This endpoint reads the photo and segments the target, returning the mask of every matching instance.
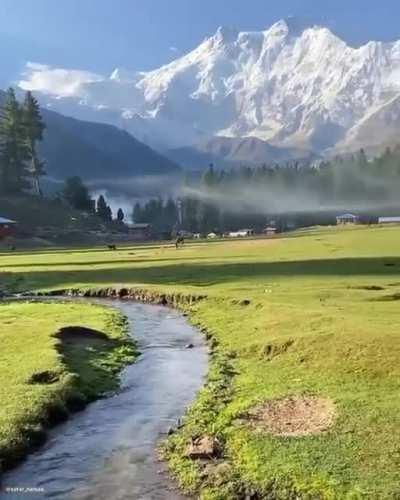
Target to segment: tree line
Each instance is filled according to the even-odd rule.
[[[11,87],[7,92],[4,104],[0,111],[0,191],[4,193],[20,193],[34,186],[38,194],[42,196],[40,180],[45,173],[45,161],[38,156],[37,145],[42,140],[45,126],[40,113],[40,109],[37,101],[30,92],[26,93],[22,105],[18,101],[14,91]]]
[[[46,161],[38,154],[38,145],[43,140],[43,136],[46,126],[42,117],[39,104],[30,91],[26,92],[22,103],[18,102],[14,89],[10,87],[6,93],[4,102],[0,108],[0,193],[10,195],[20,194],[26,192],[31,192],[33,188],[38,196],[43,197],[43,193],[41,185],[41,178],[46,175]],[[73,208],[91,213],[98,216],[105,222],[111,222],[113,218],[112,211],[104,196],[100,195],[97,200],[93,200],[88,189],[79,177],[71,177],[66,180],[60,194],[62,198]],[[124,216],[122,209],[118,209],[116,216],[117,221],[123,222]]]
[[[400,210],[400,148],[388,149],[374,159],[368,159],[364,151],[344,157],[337,157],[307,165],[291,162],[285,165],[267,165],[257,168],[244,167],[236,169],[218,171],[211,164],[201,177],[184,181],[179,199],[163,201],[159,199],[150,200],[143,204],[136,203],[133,212],[133,221],[152,223],[155,228],[164,230],[176,227],[193,232],[206,233],[211,231],[222,232],[248,228],[262,229],[272,220],[283,228],[290,223],[299,226],[334,223],[336,216],[343,212],[352,211],[370,218]]]
[[[62,198],[73,208],[96,215],[105,222],[113,222],[113,215],[111,207],[107,203],[106,197],[101,194],[94,200],[90,194],[89,190],[80,177],[72,177],[66,179],[63,187],[61,191]],[[116,221],[120,223],[124,222],[125,216],[123,209],[119,208],[116,215]]]

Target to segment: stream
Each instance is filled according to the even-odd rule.
[[[16,469],[3,476],[2,488],[21,488],[26,490],[0,494],[1,498],[109,500],[175,500],[185,498],[171,485],[164,465],[157,460],[156,450],[157,444],[184,413],[203,383],[207,367],[207,351],[202,337],[179,312],[165,307],[118,300],[100,300],[95,302],[116,307],[129,319],[129,331],[137,343],[141,354],[135,363],[126,368],[122,374],[121,389],[117,394],[90,404],[85,410],[72,416],[69,420],[50,431],[47,443]],[[187,344],[194,344],[194,349],[185,349]]]

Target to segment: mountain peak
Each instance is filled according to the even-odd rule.
[[[313,28],[322,28],[324,24],[313,18],[292,16],[290,16],[276,22],[268,31],[278,34],[288,34],[292,36],[300,36],[305,30]]]
[[[60,96],[68,99],[51,99],[51,103],[58,109],[70,109],[74,105],[77,116],[109,121],[118,125],[122,123],[134,136],[159,148],[165,149],[190,145],[215,136],[237,137],[255,137],[272,144],[318,151],[323,151],[344,140],[350,130],[397,95],[400,70],[399,48],[400,42],[367,44],[358,48],[352,47],[335,35],[330,28],[314,19],[290,17],[277,22],[268,30],[243,32],[227,27],[222,27],[191,52],[156,70],[127,74],[119,70],[99,86],[99,79],[81,72],[62,72],[62,87],[59,69],[30,69],[31,76],[23,81],[24,89],[48,90],[47,95],[54,96],[56,86],[61,87]],[[74,93],[71,98],[71,77]],[[70,104],[73,97],[77,103]]]
[[[117,67],[112,72],[109,78],[111,80],[113,80],[119,82],[128,82],[133,79],[134,75],[134,73],[123,68]]]
[[[236,28],[225,26],[220,26],[217,31],[214,37],[216,39],[225,43],[229,43],[234,42],[237,38],[239,34],[239,32]]]

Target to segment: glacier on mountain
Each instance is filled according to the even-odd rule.
[[[53,109],[79,118],[111,123],[125,129],[141,140],[160,150],[193,145],[217,136],[237,138],[255,137],[276,146],[301,148],[322,152],[336,147],[351,148],[352,137],[363,138],[363,125],[368,125],[368,138],[374,135],[374,116],[379,117],[377,135],[382,134],[382,127],[394,114],[397,125],[400,90],[400,41],[391,43],[371,42],[357,48],[351,47],[325,27],[316,25],[306,26],[283,20],[262,32],[240,32],[231,28],[219,28],[215,35],[204,40],[195,50],[156,70],[145,72],[116,69],[107,77],[80,71],[70,71],[32,65],[26,69],[24,77],[19,84],[21,88],[39,92],[41,100]],[[392,105],[397,108],[390,113]]]

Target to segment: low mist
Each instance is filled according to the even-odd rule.
[[[292,190],[288,188],[245,186],[235,185],[224,191],[212,190],[202,188],[182,187],[181,196],[193,198],[213,205],[220,210],[233,214],[244,215],[242,214],[277,215],[300,213],[315,214],[319,213],[353,211],[359,213],[376,212],[391,207],[399,207],[400,213],[400,180],[396,182],[390,181],[377,181],[370,179],[370,192],[377,188],[383,195],[377,199],[372,199],[367,196],[363,199],[339,199],[331,200],[323,198],[320,193],[306,187]]]

